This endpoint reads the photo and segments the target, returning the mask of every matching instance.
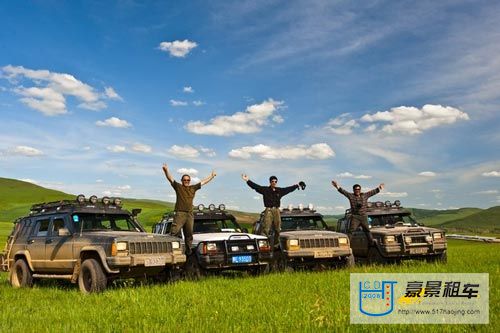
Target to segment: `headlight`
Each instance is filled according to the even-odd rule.
[[[287,240],[287,245],[288,250],[299,250],[300,248],[299,244],[299,240],[295,239],[290,239],[292,240]]]
[[[247,245],[247,250],[255,250],[255,249],[254,245]]]
[[[339,238],[339,245],[347,245],[348,243],[348,239],[344,237],[340,237],[342,238]]]
[[[259,240],[258,243],[259,248],[266,247],[270,246],[269,245],[269,244],[267,240]]]
[[[117,251],[123,251],[127,250],[127,243],[125,242],[118,242],[116,246]]]
[[[434,232],[433,237],[435,240],[437,239],[441,239],[442,238],[442,234],[440,233],[435,233]]]
[[[412,241],[411,237],[408,236],[404,238],[406,243],[411,243]]]
[[[216,251],[217,247],[216,243],[207,243],[207,251]]]
[[[429,235],[428,234],[425,238],[426,242],[431,243],[433,239],[433,237]]]
[[[391,235],[393,236],[385,236],[384,239],[384,243],[391,243],[396,241],[395,236]],[[410,240],[411,242],[411,237]]]
[[[180,243],[178,242],[172,242],[172,249],[179,249],[180,247]]]

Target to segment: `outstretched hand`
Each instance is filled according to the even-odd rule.
[[[165,162],[162,167],[162,168],[164,171],[168,171],[168,166]]]
[[[331,181],[333,182],[331,182],[333,186],[337,189],[339,188],[339,187],[338,183],[334,180]]]
[[[242,178],[245,182],[249,180],[249,177],[245,174],[240,175],[242,176]]]
[[[385,185],[384,183],[381,183],[379,186],[380,191],[382,191],[384,189]]]
[[[216,174],[215,170],[212,170],[211,174],[211,178],[213,178],[217,175]]]

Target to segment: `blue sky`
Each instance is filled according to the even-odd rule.
[[[283,199],[282,204],[314,203],[322,213],[341,213],[348,203],[329,183],[334,178],[347,188],[358,182],[366,189],[386,183],[379,200],[401,200],[405,206],[433,209],[464,207],[490,207],[500,204],[500,20],[500,4],[490,1],[268,1],[107,1],[66,1],[4,2],[0,8],[0,176],[25,180],[65,192],[156,199],[174,201],[174,192],[166,182],[160,166],[166,162],[177,179],[184,171],[201,180],[214,169],[219,175],[196,195],[196,203],[224,203],[231,208],[256,212],[262,209],[262,198],[242,182],[242,172],[258,183],[267,184],[270,175],[276,175],[282,187],[304,180],[308,185],[306,191],[295,191]]]

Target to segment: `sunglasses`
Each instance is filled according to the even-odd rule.
[[[191,180],[189,179],[182,179],[183,182],[188,182]]]
[[[277,180],[272,180],[271,183],[277,183]]]

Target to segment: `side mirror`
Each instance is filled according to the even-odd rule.
[[[63,227],[58,230],[58,235],[61,236],[69,236],[71,235],[70,230],[65,227]]]
[[[142,209],[138,208],[134,209],[132,209],[132,215],[135,216],[139,215],[142,211]]]

